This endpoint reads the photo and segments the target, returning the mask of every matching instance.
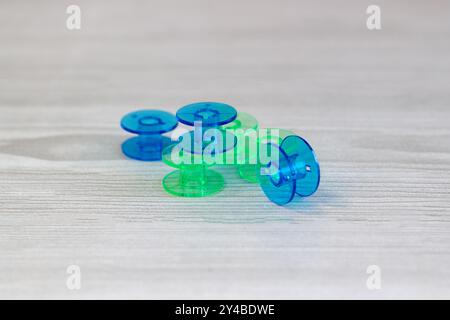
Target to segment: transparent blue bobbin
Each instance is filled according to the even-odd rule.
[[[122,145],[122,152],[128,157],[136,160],[147,161],[160,161],[162,158],[162,152],[164,148],[174,143],[171,139],[162,135],[176,128],[178,124],[177,118],[173,114],[159,110],[140,110],[128,114],[123,117],[121,121],[121,126],[124,130],[139,135],[125,141]]]
[[[267,143],[271,154],[278,154],[278,161],[271,161],[266,165],[261,167],[262,170],[259,175],[260,186],[268,198],[273,202],[279,205],[284,205],[292,201],[296,194],[302,197],[306,197],[311,195],[318,189],[320,182],[320,167],[313,150],[306,140],[298,136],[292,135],[283,139],[280,145],[272,143]]]
[[[235,108],[227,104],[215,102],[199,102],[184,106],[178,110],[176,116],[180,122],[187,125],[192,126],[197,122],[201,122],[201,126],[206,127],[216,127],[224,125],[231,122],[235,120],[237,116],[237,112]]]

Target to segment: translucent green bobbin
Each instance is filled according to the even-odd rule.
[[[260,181],[259,177],[260,173],[261,165],[259,157],[261,148],[267,148],[267,143],[281,144],[281,143],[287,136],[296,135],[292,131],[284,129],[274,128],[264,128],[266,129],[261,129],[257,132],[259,133],[257,141],[257,154],[255,155],[257,164],[256,165],[246,166],[247,172],[247,177],[250,177],[252,183],[256,183]]]
[[[222,130],[217,130],[220,126],[225,125],[235,120],[237,115],[236,109],[229,105],[223,103],[213,102],[199,102],[184,106],[177,111],[177,117],[180,122],[190,126],[194,126],[194,131],[188,133],[184,135],[178,144],[164,148],[162,159],[168,165],[178,169],[164,177],[163,182],[163,186],[166,191],[174,195],[185,197],[202,197],[214,194],[220,191],[224,188],[225,183],[221,174],[207,168],[215,162],[205,160],[205,153],[209,160],[211,155],[215,161],[215,158],[236,145],[235,137],[231,135],[229,140]],[[205,137],[209,132],[203,132],[203,129],[210,130],[221,135],[216,137],[211,141],[205,141]],[[232,141],[231,145],[216,143],[219,139],[223,142]],[[213,152],[209,155],[208,150]],[[195,126],[199,123],[200,127]],[[210,146],[214,148],[209,149]],[[187,138],[191,139],[186,141]]]
[[[219,173],[207,168],[211,165],[204,163],[202,154],[196,154],[177,149],[179,145],[172,145],[164,149],[162,159],[165,164],[178,169],[170,173],[164,177],[162,183],[165,190],[169,193],[177,196],[186,197],[202,197],[214,194],[224,189],[224,177]]]
[[[246,130],[255,130],[256,134],[259,127],[257,119],[248,113],[238,112],[236,119],[228,124],[222,126],[221,128],[227,130],[233,130],[233,133],[237,136],[238,142],[234,152],[233,158],[236,164],[238,173],[241,178],[251,183],[258,183],[257,168],[256,164],[250,164],[251,160],[257,158],[257,152],[251,148],[249,144],[251,143],[250,138],[246,138]],[[244,164],[239,164],[237,159],[240,157],[244,157]],[[249,153],[253,152],[253,154]]]

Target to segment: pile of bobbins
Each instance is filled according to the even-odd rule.
[[[141,110],[126,115],[121,122],[123,130],[139,135],[125,141],[122,146],[123,153],[130,158],[143,161],[162,161],[176,170],[165,176],[162,181],[163,188],[170,194],[183,197],[202,197],[212,195],[224,189],[225,178],[218,172],[210,168],[216,163],[206,160],[206,153],[215,157],[231,155],[240,178],[252,183],[259,183],[266,196],[273,202],[279,205],[285,205],[292,201],[296,195],[303,197],[311,196],[318,189],[320,182],[320,167],[313,150],[307,141],[290,131],[281,129],[266,129],[257,138],[257,150],[251,149],[245,138],[247,130],[259,130],[258,121],[251,115],[241,112],[227,104],[215,102],[200,102],[187,105],[179,109],[175,116],[167,112],[158,110]],[[174,141],[164,135],[177,127],[178,122],[195,128]],[[257,151],[261,148],[266,148],[270,154],[278,154],[277,158],[266,163],[260,162]],[[276,130],[277,135],[272,137],[270,132]]]

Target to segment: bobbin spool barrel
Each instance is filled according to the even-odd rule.
[[[139,135],[125,141],[122,145],[122,152],[128,157],[136,160],[147,161],[158,161],[162,159],[162,152],[164,148],[174,143],[170,138],[162,135],[176,128],[178,124],[177,118],[170,113],[159,110],[140,110],[128,114],[123,117],[121,121],[121,126],[125,131]]]
[[[302,197],[310,196],[317,190],[320,183],[320,167],[313,150],[307,141],[300,137],[295,135],[289,135],[283,139],[279,145],[273,142],[268,142],[267,145],[270,149],[271,154],[277,154],[277,160],[274,160],[265,165],[261,165],[261,170],[259,174],[260,185],[263,191],[270,200],[279,205],[284,205],[292,201],[296,194]]]
[[[165,190],[169,193],[177,196],[186,197],[202,197],[212,195],[221,191],[224,187],[224,179],[221,174],[208,168],[211,165],[204,162],[203,154],[192,153],[180,148],[179,144],[169,146],[164,149],[162,158],[163,162],[170,166],[179,169],[170,173],[164,177],[162,183]]]

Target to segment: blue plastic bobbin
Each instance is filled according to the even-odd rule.
[[[283,139],[280,145],[272,143],[267,144],[270,154],[274,155],[278,153],[279,157],[278,161],[270,161],[267,165],[263,165],[261,169],[266,170],[266,174],[260,173],[259,176],[260,185],[263,191],[270,200],[279,205],[284,205],[292,201],[296,194],[302,197],[306,197],[311,195],[317,190],[320,183],[320,167],[313,150],[306,140],[298,136],[292,135]]]
[[[140,110],[128,114],[123,117],[121,121],[121,127],[126,131],[139,135],[125,141],[122,145],[122,150],[125,155],[133,159],[144,161],[159,161],[162,157],[162,150],[166,147],[174,143],[171,139],[162,135],[164,133],[171,131],[177,127],[178,123],[177,118],[170,113],[158,110]]]
[[[176,115],[179,121],[184,124],[191,126],[194,126],[195,122],[201,122],[202,127],[216,127],[224,125],[231,122],[235,120],[237,116],[237,112],[236,109],[229,105],[221,103],[215,102],[199,102],[184,106],[178,110]]]

